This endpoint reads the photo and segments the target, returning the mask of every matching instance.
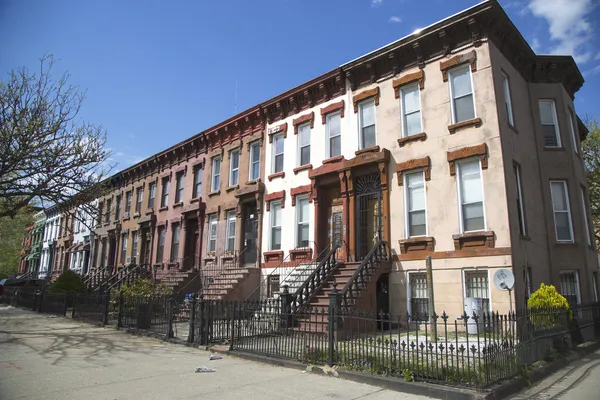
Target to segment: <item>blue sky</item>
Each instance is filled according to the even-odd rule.
[[[80,116],[91,122],[103,124],[108,133],[108,146],[114,151],[113,160],[121,169],[172,145],[233,115],[237,80],[237,112],[241,111],[355,58],[477,3],[472,0],[234,0],[207,1],[112,0],[94,1],[68,0],[0,0],[0,72],[4,78],[9,70],[20,65],[36,68],[41,55],[51,53],[60,59],[55,72],[70,71],[72,83],[87,89],[87,98]],[[575,97],[578,115],[600,118],[597,96],[600,90],[600,0],[507,0],[500,2],[531,45],[540,54],[573,54],[587,82]]]

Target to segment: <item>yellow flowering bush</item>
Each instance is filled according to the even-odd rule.
[[[546,285],[542,283],[539,289],[534,292],[529,299],[527,304],[532,316],[531,319],[534,324],[539,327],[552,327],[557,325],[561,319],[561,315],[566,314],[569,322],[572,318],[572,311],[565,297],[560,294],[553,285]]]

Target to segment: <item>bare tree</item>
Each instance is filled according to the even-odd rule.
[[[38,74],[31,73],[24,66],[8,73],[7,80],[0,83],[0,217],[16,215],[19,211],[30,204],[47,205],[64,203],[82,191],[92,198],[95,190],[102,190],[100,183],[113,168],[106,164],[111,152],[105,148],[106,134],[102,127],[81,121],[78,117],[86,93],[75,86],[68,84],[69,74],[65,73],[57,80],[53,79],[51,71],[55,61],[53,55],[40,59],[40,70]]]

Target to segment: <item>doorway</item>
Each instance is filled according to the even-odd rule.
[[[371,175],[360,176],[356,178],[354,183],[355,189],[356,231],[356,260],[359,261],[363,260],[371,249],[382,236],[382,191],[381,182],[379,174],[369,174]]]
[[[258,222],[257,213],[257,209],[255,204],[249,204],[244,206],[243,211],[243,215],[244,239],[242,251],[243,253],[243,264],[256,263],[257,257]]]
[[[386,273],[381,275],[377,281],[376,286],[376,305],[378,324],[378,329],[382,329],[386,326],[384,322],[389,320],[389,274]]]
[[[184,248],[184,253],[183,268],[186,270],[192,269],[194,267],[196,258],[198,256],[196,253],[196,247],[198,235],[197,231],[198,229],[198,222],[196,218],[186,219],[185,239]]]

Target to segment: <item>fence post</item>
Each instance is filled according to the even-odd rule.
[[[280,328],[283,329],[290,327],[291,323],[291,310],[292,296],[289,292],[289,288],[288,285],[283,285],[283,291],[280,295],[281,303],[280,324]]]
[[[63,312],[63,316],[66,316],[66,314],[68,306],[68,295],[66,294],[64,294],[64,299]]]
[[[118,306],[118,311],[117,328],[121,328],[122,326],[122,321],[123,307],[124,297],[122,292],[119,293]]]
[[[229,334],[230,332],[229,349],[230,351],[233,350],[233,342],[235,337],[234,333],[235,329],[236,313],[236,304],[238,304],[237,300],[232,302],[230,325],[230,329]]]
[[[191,305],[190,315],[189,320],[189,330],[187,342],[189,343],[193,343],[195,339],[194,336],[195,332],[194,331],[196,312],[197,299],[195,294],[192,298]]]
[[[44,291],[43,289],[41,292],[40,290],[40,297],[39,301],[38,310],[39,313],[42,313],[43,309]]]
[[[173,311],[175,302],[173,297],[169,297],[167,300],[168,304],[168,327],[167,340],[172,338],[174,337],[173,328]]]
[[[339,292],[337,288],[337,282],[334,281],[332,290],[329,294],[328,321],[328,365],[333,367],[334,363],[334,353],[336,336],[337,322],[338,317],[339,313],[340,299]]]
[[[110,290],[103,294],[102,294],[104,301],[104,312],[102,321],[102,325],[104,326],[108,324],[108,319],[110,304]]]
[[[199,302],[199,313],[198,317],[199,321],[198,338],[197,340],[199,345],[207,345],[207,339],[204,333],[207,331],[206,316],[206,302],[202,297]]]
[[[34,298],[33,307],[32,311],[36,312],[36,307],[38,304],[39,292],[41,291],[37,290],[36,290],[34,294]]]
[[[75,293],[73,298],[72,309],[71,318],[73,319],[75,318],[77,302],[77,298],[78,294],[76,293]]]

